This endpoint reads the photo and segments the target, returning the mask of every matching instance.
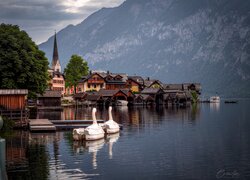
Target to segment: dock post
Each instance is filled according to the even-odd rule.
[[[7,180],[6,167],[5,165],[6,161],[6,146],[5,139],[0,138],[0,179],[3,180]]]

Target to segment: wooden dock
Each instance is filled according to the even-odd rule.
[[[85,128],[90,125],[92,124],[93,120],[57,120],[39,119],[30,119],[29,123],[29,127],[30,131],[34,132],[47,131],[66,130],[70,130],[76,128]],[[104,120],[97,120],[98,123],[104,123]],[[122,129],[122,125],[120,125],[121,130]]]
[[[55,131],[56,129],[56,128],[53,123],[52,123],[47,119],[30,119],[29,122],[29,127],[30,131]]]

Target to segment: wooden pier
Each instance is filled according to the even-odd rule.
[[[29,127],[30,131],[55,131],[56,129],[56,128],[53,123],[52,123],[47,119],[30,119],[29,122]]]
[[[93,120],[57,120],[39,119],[30,119],[29,126],[30,131],[34,132],[47,131],[66,130],[70,130],[76,128],[85,128],[90,125],[92,124]],[[104,123],[104,120],[97,120],[97,123]],[[119,125],[121,129],[122,129],[122,125]]]

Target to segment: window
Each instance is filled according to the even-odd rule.
[[[90,84],[88,84],[88,88],[90,88]]]
[[[96,84],[94,84],[94,88],[96,88]]]

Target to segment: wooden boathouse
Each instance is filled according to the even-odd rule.
[[[47,90],[46,90],[43,95],[38,95],[37,105],[37,109],[40,110],[62,110],[61,101],[61,91]]]
[[[26,89],[0,89],[0,115],[4,116],[14,121],[16,126],[19,127],[27,126],[28,120],[28,111],[26,108],[26,103],[28,92],[28,90]]]

